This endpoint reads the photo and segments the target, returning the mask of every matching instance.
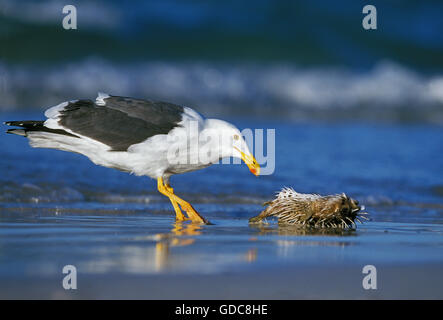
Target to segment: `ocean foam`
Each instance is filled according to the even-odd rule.
[[[168,101],[191,106],[208,115],[234,115],[239,113],[260,116],[271,115],[287,119],[313,118],[322,112],[328,112],[329,118],[341,118],[344,112],[352,112],[352,117],[358,118],[360,113],[365,112],[370,115],[375,109],[381,119],[385,115],[392,120],[405,118],[404,114],[411,111],[420,117],[408,117],[414,120],[422,120],[443,123],[443,117],[441,113],[443,101],[443,75],[426,76],[394,63],[384,62],[365,72],[352,72],[348,70],[328,67],[322,68],[300,68],[294,65],[273,64],[259,65],[213,64],[202,62],[191,63],[155,62],[121,65],[114,65],[103,60],[88,59],[81,62],[65,64],[47,68],[0,65],[0,71],[5,87],[1,93],[0,110],[20,108],[31,106],[42,108],[76,98],[93,98],[99,90],[114,95],[130,96]]]

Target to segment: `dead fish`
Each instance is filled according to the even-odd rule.
[[[277,195],[275,199],[264,204],[267,206],[259,215],[254,217],[249,220],[250,223],[256,223],[261,222],[268,217],[277,217],[279,224],[294,224],[314,227],[341,228],[356,227],[355,221],[362,223],[362,220],[369,220],[367,212],[360,212],[365,208],[359,205],[358,201],[349,197],[344,193],[340,194],[323,196],[316,194],[305,194],[299,193],[291,188],[283,188]]]

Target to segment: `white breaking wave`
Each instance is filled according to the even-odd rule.
[[[442,119],[441,112],[443,105],[443,75],[424,75],[402,66],[389,62],[382,62],[365,72],[358,72],[336,68],[301,68],[291,64],[221,64],[201,62],[187,63],[161,62],[163,61],[119,65],[96,59],[88,59],[80,62],[47,67],[0,65],[0,110],[33,107],[45,108],[63,101],[82,98],[94,99],[96,92],[103,91],[113,95],[144,97],[194,106],[200,111],[218,114],[247,113],[251,111],[257,114],[281,113],[282,117],[300,116],[300,110],[309,117],[309,112],[319,112],[327,110],[351,110],[356,113],[365,108],[377,108],[379,113],[406,110],[414,110],[418,113],[430,113],[428,118],[438,122]]]

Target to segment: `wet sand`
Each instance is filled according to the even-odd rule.
[[[309,232],[290,227],[281,227],[273,224],[261,227],[249,226],[246,219],[218,218],[208,215],[215,225],[197,226],[189,224],[176,224],[167,212],[136,214],[116,212],[92,216],[86,213],[58,212],[41,210],[35,215],[23,214],[3,215],[0,224],[0,298],[39,299],[272,299],[439,299],[443,298],[443,258],[441,254],[443,226],[434,225],[379,222],[370,222],[350,231],[327,231]],[[365,290],[362,286],[362,267],[368,263],[377,267],[377,290]],[[77,267],[77,290],[65,290],[62,286],[62,267],[69,264]]]
[[[23,137],[0,135],[0,298],[145,298],[208,299],[217,298],[240,299],[345,298],[357,299],[378,298],[443,298],[442,282],[443,262],[443,208],[441,188],[441,142],[437,139],[442,133],[441,127],[346,125],[307,125],[259,123],[244,123],[238,127],[263,128],[276,127],[276,172],[269,176],[253,177],[244,165],[215,166],[199,171],[174,177],[172,183],[176,192],[190,203],[215,225],[202,226],[175,224],[172,208],[168,199],[158,194],[154,180],[96,166],[83,156],[60,151],[30,148]],[[299,192],[329,194],[344,192],[365,205],[373,220],[352,231],[309,231],[272,225],[250,226],[247,220],[263,210],[262,203],[271,199],[282,186],[290,186]],[[373,264],[378,270],[378,290],[362,289],[362,267]],[[77,268],[78,290],[66,291],[62,286],[64,265],[73,265]],[[2,119],[38,119],[39,114],[6,114]],[[313,150],[313,146],[322,150],[321,158]]]
[[[361,284],[363,276],[359,267],[323,267],[301,268],[294,267],[289,269],[271,270],[267,272],[252,272],[233,274],[209,275],[123,275],[119,274],[107,275],[88,275],[78,278],[78,289],[68,291],[63,289],[61,285],[61,277],[56,277],[40,279],[1,279],[0,299],[180,299],[262,299],[266,300],[289,299],[443,299],[443,287],[442,266],[378,266],[379,273],[378,278],[379,286],[378,290],[364,290]]]

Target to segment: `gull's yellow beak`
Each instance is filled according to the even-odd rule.
[[[246,154],[239,149],[235,147],[233,147],[239,151],[241,155],[241,158],[245,163],[248,167],[249,169],[254,175],[259,176],[260,172],[260,166],[254,157],[254,156]]]

